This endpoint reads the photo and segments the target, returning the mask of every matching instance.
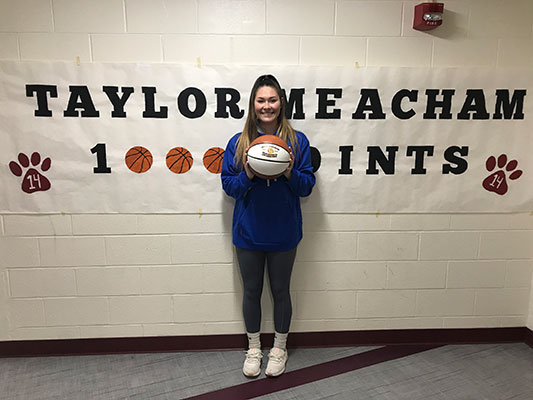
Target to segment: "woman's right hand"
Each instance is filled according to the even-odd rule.
[[[247,147],[244,153],[243,160],[244,169],[248,178],[251,180],[255,175],[254,173],[249,166],[247,158],[248,158],[248,151],[250,147]]]

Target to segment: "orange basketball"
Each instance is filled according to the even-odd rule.
[[[128,168],[132,171],[136,173],[144,173],[150,169],[153,161],[152,155],[149,150],[143,147],[139,146],[135,146],[128,151],[125,156],[125,162]]]
[[[203,163],[206,169],[210,172],[215,174],[219,174],[221,172],[224,153],[224,149],[218,147],[214,147],[207,150],[204,154],[203,159]]]
[[[182,147],[177,147],[172,149],[167,153],[166,160],[167,167],[173,172],[177,174],[185,173],[191,169],[193,163],[193,159],[191,153],[186,149]]]

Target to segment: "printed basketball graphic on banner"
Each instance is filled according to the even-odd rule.
[[[496,171],[484,179],[482,186],[488,191],[494,192],[500,195],[504,195],[508,191],[508,187],[506,173],[510,173],[509,178],[511,180],[516,180],[522,175],[523,171],[516,169],[519,161],[515,160],[508,161],[506,154],[501,154],[496,161],[495,156],[490,156],[486,161],[486,169],[490,172],[494,170],[497,165],[500,170]]]
[[[30,159],[25,153],[19,153],[18,158],[18,163],[12,160],[9,164],[9,168],[13,175],[20,177],[24,173],[23,169],[30,167],[30,160],[32,168],[28,169],[22,180],[21,189],[26,193],[30,194],[39,191],[46,191],[51,188],[51,184],[49,180],[35,168],[40,164],[40,169],[44,172],[48,171],[51,166],[51,159],[48,157],[41,162],[41,155],[37,152],[33,152]]]
[[[136,146],[127,151],[125,158],[125,162],[127,166],[132,172],[139,173],[144,173],[150,169],[153,161],[152,155],[149,150],[141,146]]]
[[[220,174],[221,172],[224,153],[224,149],[218,147],[214,147],[207,150],[204,154],[203,159],[203,163],[206,169],[210,172],[214,174]]]
[[[193,160],[191,153],[186,149],[182,147],[175,147],[168,152],[166,158],[166,163],[169,170],[177,174],[182,174],[188,172],[192,166]]]

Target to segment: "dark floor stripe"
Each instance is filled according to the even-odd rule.
[[[302,385],[377,364],[415,354],[440,347],[442,345],[393,345],[376,349],[320,364],[285,373],[281,376],[276,378],[265,378],[203,394],[189,398],[190,399],[202,400],[249,399]]]

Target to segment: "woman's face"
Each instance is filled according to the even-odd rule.
[[[281,101],[275,89],[269,86],[262,86],[257,90],[254,102],[255,111],[258,121],[262,124],[266,125],[274,123],[277,123],[281,107]]]

